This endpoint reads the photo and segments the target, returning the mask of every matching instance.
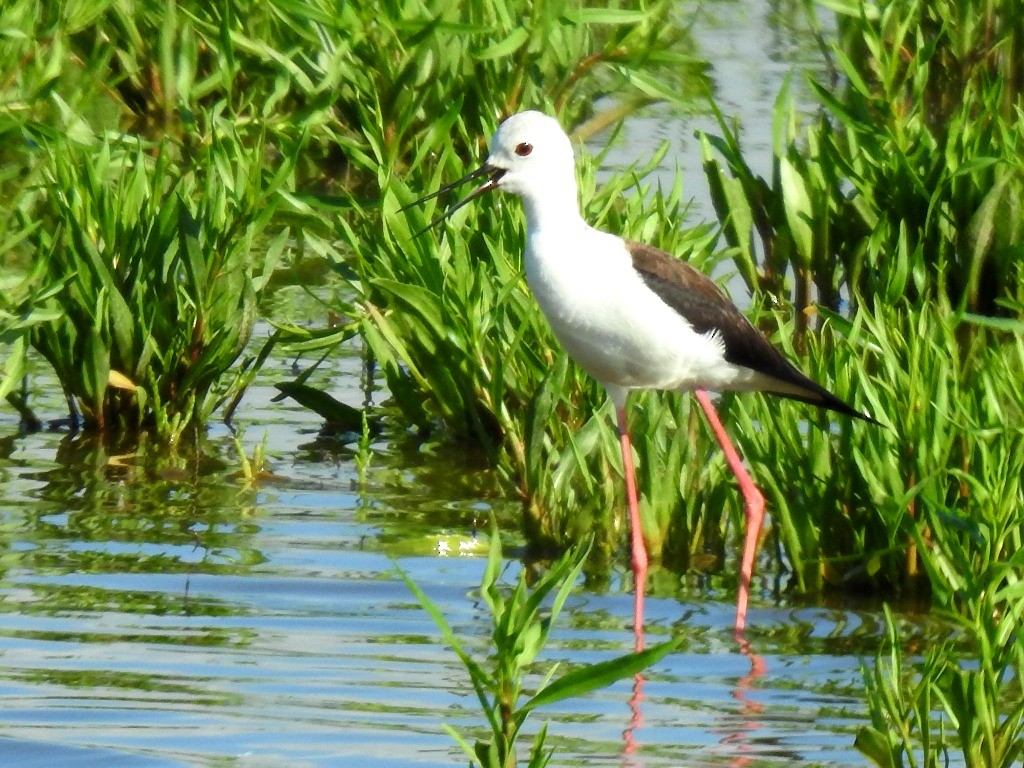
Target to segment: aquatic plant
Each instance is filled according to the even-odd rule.
[[[526,571],[521,572],[512,590],[500,582],[503,568],[501,543],[496,524],[492,524],[487,564],[481,581],[480,594],[491,615],[493,625],[487,661],[477,661],[467,649],[466,645],[453,631],[436,605],[405,573],[400,574],[466,669],[490,733],[489,739],[476,741],[472,746],[467,737],[450,727],[446,728],[473,764],[485,768],[514,768],[519,765],[516,747],[524,723],[534,710],[605,687],[618,680],[637,675],[677,648],[682,639],[678,637],[647,649],[601,662],[578,665],[557,677],[558,665],[549,667],[532,694],[522,701],[528,682],[560,611],[574,589],[590,549],[587,543],[570,549],[529,586]],[[547,728],[546,724],[538,730],[531,746],[528,767],[542,768],[550,761],[551,751],[546,747]]]
[[[704,64],[691,55],[687,29],[674,22],[671,2],[629,2],[614,8],[589,7],[579,0],[537,3],[520,0],[349,2],[341,5],[323,0],[254,5],[233,0],[212,5],[196,0],[48,4],[13,0],[0,9],[0,32],[5,42],[0,59],[0,151],[13,163],[0,174],[0,184],[16,185],[21,172],[35,165],[32,149],[63,133],[77,140],[110,131],[145,136],[208,137],[220,118],[228,118],[244,144],[256,140],[285,150],[301,140],[306,148],[298,171],[314,190],[330,193],[338,185],[352,191],[374,181],[376,175],[362,176],[367,156],[398,169],[419,164],[438,136],[449,137],[460,150],[475,146],[492,120],[524,103],[554,105],[576,116],[591,113],[596,100],[612,94],[618,100],[603,120],[657,100],[695,91]]]
[[[964,0],[869,2],[826,0],[839,14],[839,37],[833,53],[840,69],[831,83],[811,82],[821,104],[821,113],[806,126],[800,126],[785,88],[775,106],[772,176],[766,179],[755,174],[742,148],[738,132],[719,115],[721,135],[702,137],[704,160],[715,205],[729,244],[737,250],[737,266],[751,290],[771,293],[777,300],[795,304],[798,318],[816,302],[839,310],[844,296],[851,301],[891,303],[904,296],[916,304],[939,291],[947,292],[954,306],[988,314],[1002,314],[1001,299],[1021,299],[1023,289],[1015,271],[1022,252],[1024,181],[1021,151],[1024,146],[1024,124],[1014,106],[1022,89],[1017,53],[1024,42],[1024,11],[1019,3]]]
[[[887,610],[888,646],[880,650],[871,667],[865,666],[864,675],[871,724],[860,728],[855,746],[879,768],[936,768],[950,764],[951,753],[960,752],[964,765],[1003,768],[1018,765],[1024,752],[1024,699],[1020,694],[1020,675],[1024,667],[1024,661],[1017,633],[1024,610],[1019,582],[1008,584],[992,583],[995,590],[979,597],[968,612],[947,615],[958,634],[925,651],[923,658],[910,662],[901,646],[896,618]]]
[[[834,378],[840,391],[848,391],[886,426],[868,430],[822,417],[807,430],[800,405],[741,396],[730,399],[725,412],[736,424],[746,456],[763,485],[779,540],[798,587],[812,590],[824,584],[836,588],[931,589],[937,605],[953,607],[939,571],[954,572],[970,564],[965,560],[952,564],[938,561],[936,547],[919,545],[918,537],[952,540],[963,521],[986,522],[998,528],[1015,522],[1024,503],[1020,474],[1024,471],[1024,431],[1021,427],[1024,399],[1017,382],[1024,373],[1024,341],[1009,331],[979,326],[976,317],[955,312],[941,299],[917,309],[905,302],[862,309],[849,318],[825,312],[822,332],[808,336],[803,366],[812,376]],[[1013,554],[1008,539],[999,536],[990,561],[999,562]],[[796,356],[793,333],[782,332],[780,340]]]
[[[255,311],[250,292],[184,294],[205,273],[258,289],[285,244],[279,227],[262,264],[245,266],[201,220],[243,235],[235,244],[245,251],[267,227],[278,191],[299,247],[329,257],[354,290],[342,307],[354,317],[343,329],[307,336],[303,352],[348,342],[355,327],[362,333],[404,418],[421,431],[482,446],[508,490],[523,497],[530,542],[561,549],[593,529],[602,552],[617,549],[621,527],[619,461],[604,396],[561,354],[520,278],[521,230],[516,205],[494,200],[460,212],[446,229],[411,239],[438,209],[398,212],[399,206],[461,174],[501,115],[524,105],[553,109],[582,136],[648,100],[699,93],[704,66],[667,3],[598,10],[575,2],[349,3],[339,15],[315,0],[252,9],[194,2],[52,6],[15,0],[0,11],[9,44],[0,51],[0,150],[9,161],[0,183],[12,205],[0,207],[7,286],[35,274],[20,292],[5,292],[3,339],[13,341],[1,393],[15,396],[30,337],[65,374],[69,396],[93,425],[153,423],[166,435],[205,420],[219,403],[234,405],[259,356],[229,384],[213,372],[233,367]],[[716,226],[681,229],[683,191],[645,187],[642,167],[595,182],[597,162],[583,161],[582,197],[591,223],[665,248],[706,270],[728,256],[754,291],[757,320],[810,374],[884,419],[909,412],[889,433],[824,422],[807,431],[805,407],[747,396],[721,400],[771,504],[780,549],[798,587],[915,584],[933,565],[910,542],[933,508],[967,514],[1011,459],[1015,435],[992,426],[1019,413],[1008,370],[976,344],[960,305],[1012,315],[1022,282],[1018,269],[1019,124],[1012,109],[1012,53],[1020,39],[1020,9],[970,0],[876,5],[831,0],[842,15],[837,61],[848,82],[841,91],[818,83],[825,116],[802,129],[784,91],[777,104],[772,179],[753,176],[736,134],[723,118],[720,137],[702,136],[705,162],[729,251],[716,254]],[[700,551],[724,555],[739,506],[712,444],[686,397],[643,394],[634,418],[645,533],[652,550],[682,571]],[[129,283],[96,267],[97,242],[142,248],[146,216],[158,225],[164,247],[146,239],[146,259],[216,250],[234,266],[209,266],[176,282],[133,284],[131,301],[117,298]],[[361,428],[363,414],[328,403],[299,382],[289,389],[336,422]],[[148,139],[95,138],[120,131],[175,135],[154,160]],[[344,195],[296,194],[297,180],[312,172],[329,178],[315,190]],[[154,305],[183,320],[129,328]],[[949,293],[945,317],[918,313],[917,302]],[[613,95],[616,107],[593,118],[595,98]],[[109,181],[113,194],[149,198],[124,205],[100,190]],[[263,155],[285,157],[285,169],[269,173]],[[190,158],[180,179],[166,151]],[[36,223],[43,214],[65,224],[43,232]],[[915,365],[946,387],[930,391]],[[1009,346],[1006,336],[989,328],[983,338]],[[182,222],[198,228],[199,239],[182,238]],[[847,301],[872,311],[843,316]],[[811,335],[816,303],[825,322]],[[954,413],[953,402],[967,402],[969,417]],[[1007,479],[1005,505],[1019,498]],[[966,98],[946,98],[952,82]],[[934,431],[925,414],[947,426]]]
[[[337,214],[339,199],[326,195],[342,183],[356,201],[375,195],[379,166],[400,170],[435,162],[434,151],[451,152],[477,146],[484,126],[520,102],[556,104],[576,115],[589,114],[597,98],[613,93],[619,99],[604,119],[685,90],[683,73],[699,77],[703,64],[688,54],[686,31],[671,21],[671,3],[629,4],[621,8],[588,8],[578,1],[538,4],[520,0],[483,0],[473,3],[348,3],[341,9],[318,0],[254,7],[239,3],[161,2],[41,5],[30,0],[14,0],[0,9],[0,29],[6,42],[0,54],[0,153],[5,159],[0,191],[11,203],[0,207],[0,230],[5,264],[25,273],[47,236],[26,237],[44,212],[41,188],[63,178],[71,186],[110,171],[100,149],[125,138],[125,146],[180,145],[195,172],[221,161],[251,163],[261,153],[283,156],[296,180],[306,179],[310,195],[288,194],[288,221],[303,224],[298,247],[344,261],[335,233],[307,203],[315,202]],[[90,355],[88,365],[100,365],[73,388],[88,423],[109,423],[98,402],[106,392],[101,360]],[[89,328],[95,308],[67,321],[75,327]],[[230,145],[235,158],[201,154]],[[198,185],[184,195],[201,207],[207,204],[192,198],[203,193]],[[44,204],[60,219],[52,194]],[[113,368],[123,373],[133,362],[121,360]],[[18,373],[17,353],[7,370]],[[50,344],[50,357],[57,357],[60,345]],[[58,159],[75,147],[72,158]],[[142,383],[126,372],[130,384]]]
[[[41,285],[61,284],[51,295],[61,314],[31,328],[31,343],[55,370],[73,413],[79,413],[86,427],[100,430],[151,424],[161,436],[175,438],[186,426],[204,424],[213,410],[247,380],[246,366],[234,373],[231,385],[222,380],[244,349],[255,321],[257,297],[284,249],[289,234],[285,228],[264,240],[262,236],[274,210],[274,192],[289,172],[286,162],[273,175],[265,170],[262,145],[248,150],[228,136],[188,153],[167,142],[152,148],[134,142],[105,142],[94,151],[59,144],[52,153],[41,214],[53,225],[36,229],[30,236]]]
[[[61,313],[54,296],[63,288],[63,280],[47,284],[42,277],[42,264],[38,263],[33,274],[10,273],[0,278],[0,296],[6,297],[0,302],[0,344],[7,348],[6,355],[0,368],[0,398],[8,400],[29,422],[34,418],[18,389],[23,382],[29,365],[28,356],[31,331],[40,325],[57,320]]]

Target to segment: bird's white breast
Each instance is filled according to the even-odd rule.
[[[698,388],[721,389],[737,385],[745,372],[724,361],[724,346],[715,333],[698,334],[685,319],[650,290],[633,267],[632,260],[621,239],[581,224],[576,231],[533,232],[528,235],[525,263],[527,280],[559,341],[579,365],[601,383],[630,389],[644,387],[678,390]]]

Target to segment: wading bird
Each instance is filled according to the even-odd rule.
[[[643,388],[693,392],[737,480],[745,502],[746,532],[741,562],[735,628],[738,635],[745,626],[749,590],[765,501],[744,467],[717,414],[706,390],[762,391],[805,402],[849,416],[874,421],[805,376],[752,325],[714,282],[686,263],[661,250],[594,229],[583,220],[578,203],[573,150],[570,140],[555,119],[533,110],[507,117],[493,137],[487,162],[464,178],[416,201],[416,205],[479,177],[487,180],[429,225],[433,226],[481,194],[498,189],[521,197],[527,221],[525,264],[526,279],[559,342],[582,369],[604,386],[614,405],[620,441],[631,530],[631,561],[636,581],[634,616],[638,633],[641,629],[648,557],[641,527],[626,410],[628,391]]]

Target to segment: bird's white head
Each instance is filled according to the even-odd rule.
[[[576,187],[573,152],[569,138],[555,119],[536,111],[524,111],[511,116],[501,123],[490,144],[490,154],[485,164],[498,175],[495,184],[496,188],[516,194],[524,198],[570,194],[575,205]]]
[[[484,165],[457,181],[406,206],[416,205],[456,188],[473,179],[487,177],[486,181],[467,196],[449,208],[420,232],[440,222],[477,197],[491,190],[500,189],[520,196],[523,200],[529,228],[536,232],[547,220],[563,225],[574,220],[580,220],[572,145],[568,137],[555,119],[536,111],[524,111],[511,116],[504,121],[492,138],[489,157]]]

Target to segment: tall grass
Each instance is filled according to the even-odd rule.
[[[668,2],[600,9],[569,1],[537,4],[516,0],[462,4],[416,1],[335,5],[319,0],[261,5],[144,0],[138,3],[46,4],[15,0],[0,11],[0,86],[0,153],[13,171],[0,173],[0,192],[13,202],[0,208],[0,238],[4,263],[33,275],[39,258],[90,287],[64,320],[61,338],[40,332],[32,336],[91,426],[112,423],[103,399],[136,401],[143,392],[138,423],[151,404],[174,401],[173,413],[208,414],[207,379],[195,371],[214,365],[223,374],[235,359],[225,333],[243,339],[251,322],[251,307],[235,317],[209,315],[200,336],[219,324],[224,351],[189,363],[173,386],[147,384],[140,360],[153,354],[141,337],[129,343],[124,312],[103,272],[125,268],[125,260],[159,258],[141,248],[169,251],[173,215],[125,198],[150,184],[153,200],[160,200],[171,175],[164,164],[160,179],[101,187],[112,167],[103,152],[128,135],[127,145],[178,145],[192,172],[217,167],[208,178],[231,181],[230,165],[239,163],[243,191],[225,210],[218,190],[186,181],[181,197],[191,217],[220,216],[226,233],[242,237],[229,244],[206,226],[183,261],[211,257],[206,274],[221,274],[213,248],[246,249],[269,216],[252,195],[287,198],[287,222],[301,225],[299,248],[343,259],[333,228],[308,203],[336,204],[339,185],[357,202],[378,196],[380,166],[402,172],[477,148],[485,127],[518,104],[556,105],[577,116],[590,114],[596,99],[614,94],[613,116],[679,91],[679,70],[701,70],[688,52],[685,31],[671,22]],[[166,295],[128,304],[133,312],[143,304],[157,326],[177,324],[179,304],[158,299],[176,295],[165,280]],[[274,173],[245,176],[262,153],[285,158],[292,177],[286,186]],[[90,255],[89,239],[97,235],[75,222],[92,207],[104,243]],[[112,334],[119,358],[113,361],[88,338]],[[17,350],[6,369],[5,390],[16,387],[22,358]],[[37,232],[35,222],[46,215],[65,224],[54,236]],[[195,338],[191,349],[168,349],[170,358],[210,349],[210,339]],[[113,245],[123,229],[135,253],[119,258]],[[259,210],[250,230],[226,221],[236,206],[241,220]],[[162,245],[140,242],[151,225],[165,239]],[[276,257],[282,242],[275,240],[269,253]],[[118,223],[122,202],[129,215]],[[4,333],[17,333],[13,319]],[[23,301],[16,311],[32,311]]]
[[[951,754],[959,753],[965,766],[1016,766],[1024,753],[1024,700],[1019,689],[1024,656],[1018,633],[1023,611],[1020,546],[1024,528],[1018,516],[984,516],[977,520],[950,513],[932,515],[927,535],[920,536],[926,561],[935,569],[931,576],[947,608],[943,613],[957,633],[947,641],[926,650],[921,659],[910,662],[905,658],[894,618],[888,615],[889,647],[881,651],[865,674],[871,724],[860,728],[856,745],[879,768],[948,766]],[[1007,469],[1017,474],[1012,482],[1020,486],[1020,463]],[[990,512],[985,503],[980,512]]]
[[[703,138],[705,166],[727,240],[738,252],[737,265],[751,289],[794,305],[793,352],[806,348],[806,367],[814,376],[844,379],[889,429],[868,433],[825,423],[806,433],[784,414],[772,429],[757,430],[770,417],[758,399],[740,400],[739,426],[750,438],[746,453],[766,488],[779,537],[797,583],[806,589],[824,583],[843,588],[924,588],[959,629],[958,640],[929,650],[922,661],[907,661],[892,629],[890,650],[866,674],[871,722],[858,736],[857,745],[877,766],[942,766],[958,751],[966,765],[1015,765],[1024,750],[1024,714],[1018,689],[1023,660],[1014,627],[1019,626],[1024,457],[1022,308],[1021,137],[1019,56],[1024,20],[1019,3],[966,1],[861,3],[827,2],[841,12],[837,59],[846,83],[839,91],[815,82],[823,111],[805,130],[798,127],[785,91],[776,106],[773,176],[762,180],[751,171],[735,130],[720,119],[721,136]],[[815,300],[823,305],[821,333],[809,334]],[[854,312],[837,315],[848,300]]]
[[[1013,314],[1021,277],[1000,244],[1016,237],[997,195],[1015,196],[1007,143],[990,144],[1000,157],[977,159],[988,138],[1016,136],[1016,122],[967,120],[995,91],[978,87],[974,104],[948,114],[950,149],[933,159],[916,143],[913,162],[885,143],[910,133],[920,142],[934,129],[896,110],[816,119],[803,134],[785,90],[776,105],[774,180],[765,183],[750,172],[736,134],[703,138],[704,159],[726,238],[739,270],[759,296],[795,304],[792,311],[761,312],[758,322],[816,379],[889,425],[881,430],[815,413],[803,405],[746,395],[722,399],[744,451],[769,496],[775,535],[798,588],[929,588],[934,560],[916,539],[922,530],[937,530],[934,510],[956,509],[969,516],[998,497],[997,512],[1005,520],[1021,502],[1019,489],[1003,483],[1001,496],[980,491],[1016,463],[1016,422],[1022,404],[1011,388],[1020,365],[1019,350],[1005,333],[977,327],[962,310],[978,308]],[[357,254],[353,284],[365,313],[363,330],[401,409],[414,424],[479,443],[526,502],[526,526],[533,543],[564,548],[584,530],[598,530],[599,549],[614,550],[622,531],[619,467],[613,431],[602,393],[560,353],[522,281],[519,259],[523,241],[517,204],[497,198],[460,211],[442,232],[411,238],[437,210],[398,212],[399,206],[465,171],[443,140],[422,147],[424,162],[408,170],[417,186],[388,174],[382,155],[365,161],[381,168],[382,212],[360,207],[345,234]],[[740,506],[721,462],[684,397],[640,394],[631,413],[639,440],[643,527],[651,549],[682,569],[702,550],[725,553],[728,529],[741,529]],[[588,221],[601,228],[650,241],[706,269],[716,258],[714,229],[678,229],[682,206],[679,188],[629,196],[634,177],[626,174],[595,188],[590,161],[582,160],[582,198]],[[976,301],[962,288],[996,259],[1000,267],[1000,303]],[[904,13],[898,29],[909,36],[919,4],[892,4],[886,14]],[[893,194],[931,196],[922,209],[892,206]],[[861,34],[890,35],[873,26],[880,16],[866,14]],[[925,173],[921,163],[940,162],[946,176]],[[966,242],[954,223],[960,220],[978,237]],[[821,333],[810,334],[818,298]],[[846,102],[821,91],[830,110]]]
[[[1021,254],[1024,130],[1014,105],[1023,87],[1016,54],[1024,37],[1024,12],[1016,3],[967,0],[942,0],[932,3],[897,0],[884,3],[826,2],[840,11],[840,35],[835,51],[844,85],[811,82],[822,106],[819,116],[800,128],[785,90],[776,105],[772,177],[762,179],[752,171],[735,129],[722,119],[720,137],[704,137],[704,156],[713,198],[730,244],[738,250],[737,265],[751,290],[766,291],[804,311],[816,301],[837,310],[844,296],[856,301],[892,303],[905,296],[917,303],[941,289],[955,306],[989,314],[1002,312],[1001,299],[1021,300],[1021,289],[1014,270]]]
[[[0,60],[5,109],[0,132],[27,132],[36,140],[45,139],[57,125],[177,135],[207,132],[214,116],[230,116],[240,135],[270,136],[269,143],[289,143],[304,134],[309,144],[307,171],[352,185],[374,180],[349,173],[351,161],[372,152],[389,166],[409,166],[422,160],[416,146],[454,127],[441,117],[453,110],[458,114],[457,148],[473,147],[496,118],[525,104],[555,106],[577,116],[591,112],[595,100],[612,95],[619,100],[616,112],[680,94],[680,69],[700,69],[684,29],[673,22],[669,2],[627,3],[608,8],[589,7],[575,0],[535,3],[520,0],[481,0],[471,3],[411,0],[338,4],[321,0],[253,5],[235,0],[210,5],[197,0],[44,4],[15,0],[0,12],[0,26],[8,42]]]
[[[838,390],[848,392],[885,424],[883,428],[868,430],[846,421],[833,424],[827,414],[816,415],[809,430],[801,418],[801,406],[758,398],[735,397],[728,411],[736,420],[746,455],[765,491],[783,549],[801,588],[931,588],[939,605],[950,605],[950,598],[939,590],[938,569],[947,570],[928,541],[931,536],[954,537],[957,525],[1015,525],[1024,501],[1021,483],[1024,398],[1015,383],[1024,371],[1024,343],[1013,333],[979,327],[970,316],[958,315],[942,299],[917,309],[906,302],[860,310],[849,319],[830,313],[821,333],[810,336],[803,368],[820,380],[833,379]],[[1003,544],[988,554],[994,563],[1011,554]],[[951,568],[977,568],[978,563],[960,562]]]
[[[263,147],[247,150],[230,138],[221,138],[183,158],[169,143],[155,148],[155,159],[141,146],[104,143],[94,151],[59,147],[46,172],[50,179],[42,210],[50,225],[38,228],[28,240],[36,252],[40,285],[62,285],[52,296],[61,314],[32,328],[31,342],[54,369],[74,412],[79,412],[86,426],[100,429],[153,425],[161,436],[174,438],[188,425],[203,425],[214,408],[230,395],[230,388],[216,387],[247,344],[255,321],[257,297],[285,246],[286,229],[265,240],[262,235],[273,213],[276,182],[264,179]],[[290,174],[285,163],[277,181]]]

